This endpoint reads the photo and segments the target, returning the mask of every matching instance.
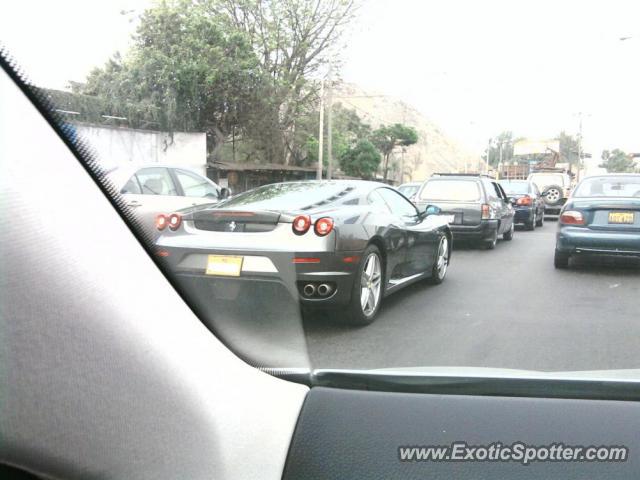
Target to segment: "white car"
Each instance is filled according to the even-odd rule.
[[[154,221],[157,214],[171,212],[193,206],[210,203],[216,203],[230,195],[230,190],[222,188],[209,179],[187,168],[167,165],[151,164],[149,165],[130,165],[117,167],[108,171],[106,175],[110,182],[125,199],[127,207],[134,209],[136,216],[142,223],[146,231],[157,237]]]
[[[535,184],[542,194],[545,205],[545,216],[555,216],[559,215],[561,209],[564,204],[571,193],[572,181],[571,177],[567,174],[561,171],[541,171],[537,172],[532,172],[527,179]]]

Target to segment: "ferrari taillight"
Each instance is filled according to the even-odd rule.
[[[302,235],[306,233],[309,229],[311,225],[311,219],[309,215],[300,215],[295,217],[293,221],[292,228],[294,233],[298,235]]]
[[[180,226],[182,222],[182,217],[181,215],[177,213],[172,213],[168,218],[168,222],[169,228],[173,231],[177,230]]]
[[[156,216],[155,221],[155,225],[157,229],[161,231],[165,229],[167,227],[168,223],[168,218],[165,214],[160,214]]]
[[[324,217],[316,220],[314,228],[315,233],[319,236],[326,236],[332,231],[334,226],[334,222],[332,218],[328,217]]]

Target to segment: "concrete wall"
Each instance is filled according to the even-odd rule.
[[[165,132],[141,130],[97,125],[81,124],[75,124],[78,136],[86,141],[93,147],[99,158],[101,163],[108,167],[131,163],[140,164],[160,163],[187,167],[206,176],[206,133],[196,133],[174,132],[172,140],[170,133]]]

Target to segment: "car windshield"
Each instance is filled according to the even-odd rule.
[[[622,176],[606,177],[598,177],[586,179],[580,184],[574,193],[573,197],[640,197],[640,175],[626,177]]]
[[[477,368],[515,371],[566,372],[640,369],[638,294],[640,290],[640,61],[639,2],[631,0],[556,1],[538,0],[55,0],[37,2],[8,0],[0,13],[0,53],[3,67],[78,160],[91,188],[81,188],[61,173],[46,180],[73,198],[58,215],[74,217],[75,227],[65,234],[80,239],[99,228],[103,243],[85,242],[96,256],[127,260],[123,274],[138,279],[137,263],[119,250],[111,223],[77,214],[89,189],[112,206],[114,217],[144,258],[181,297],[211,334],[247,363],[277,376],[321,382],[314,369],[366,370],[427,367],[467,374]],[[41,192],[12,185],[3,202],[13,219],[29,214],[20,209],[41,204]],[[51,244],[31,243],[47,280]],[[40,142],[40,131],[25,125],[20,143]],[[9,166],[32,162],[19,154],[0,159]],[[140,289],[152,289],[159,281],[139,277]],[[80,302],[71,286],[64,293],[66,302]],[[41,228],[59,234],[55,217]],[[14,103],[1,98],[0,111]],[[120,293],[135,301],[137,291]],[[35,164],[29,174],[43,175]]]
[[[419,194],[420,200],[429,201],[446,201],[469,202],[475,202],[480,200],[480,190],[477,182],[470,180],[440,180],[434,179],[427,182]]]
[[[528,182],[518,182],[502,181],[500,183],[504,189],[507,194],[525,194],[529,193],[529,186]]]

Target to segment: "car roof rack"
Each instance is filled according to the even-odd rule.
[[[494,179],[495,178],[487,174],[475,173],[443,173],[439,172],[437,173],[433,173],[432,176],[455,176],[476,177],[484,177],[492,179]]]

